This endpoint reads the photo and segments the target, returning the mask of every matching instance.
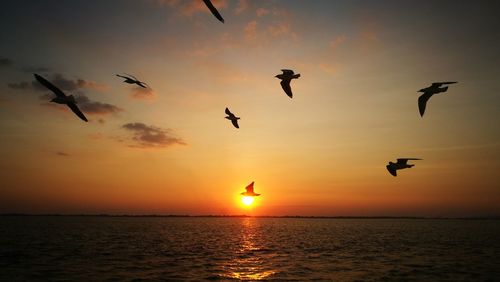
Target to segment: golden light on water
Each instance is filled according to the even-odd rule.
[[[250,196],[245,196],[243,197],[242,198],[242,202],[245,206],[249,206],[253,204],[254,200],[254,197]]]

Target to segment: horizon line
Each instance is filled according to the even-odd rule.
[[[35,216],[74,217],[150,217],[162,217],[185,218],[191,217],[194,218],[299,218],[322,219],[500,219],[500,215],[476,216],[389,216],[385,215],[365,216],[318,216],[296,215],[248,215],[244,214],[238,215],[223,215],[201,214],[197,215],[179,214],[112,214],[100,213],[96,214],[88,213],[77,214],[51,213],[0,213],[0,217],[13,216]]]

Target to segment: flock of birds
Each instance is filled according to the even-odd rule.
[[[81,119],[86,122],[89,121],[77,106],[77,103],[73,95],[67,95],[57,87],[47,80],[38,74],[34,74],[37,81],[50,90],[57,96],[50,101],[52,102],[66,105]],[[419,114],[423,117],[428,101],[433,95],[448,91],[448,85],[453,84],[458,82],[436,82],[427,87],[419,90],[422,94],[418,99]],[[282,73],[274,76],[281,80],[280,84],[284,92],[288,97],[292,98],[293,94],[290,84],[293,79],[298,79],[300,75],[289,69],[281,69]],[[408,164],[408,160],[422,160],[418,158],[398,158],[396,163],[389,162],[386,168],[392,176],[397,176],[397,170],[399,170],[413,167],[413,164]],[[123,75],[115,74],[119,77],[125,79],[123,83],[134,84],[143,88],[148,88],[148,84],[136,78],[135,76],[127,74]],[[210,0],[202,0],[214,16],[224,24],[224,19],[213,5]],[[227,116],[225,118],[229,120],[235,128],[239,128],[238,120],[240,119],[226,107],[225,112]],[[261,195],[254,192],[254,181],[246,187],[246,191],[240,194],[252,197]]]

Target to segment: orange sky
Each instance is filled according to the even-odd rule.
[[[214,1],[227,22],[219,23],[198,1],[125,1],[118,7],[111,1],[87,1],[83,3],[58,3],[60,16],[39,16],[47,7],[35,1],[31,5],[7,4],[10,15],[0,20],[2,24],[0,58],[0,212],[68,213],[312,215],[396,215],[455,216],[500,215],[500,153],[498,64],[500,42],[497,29],[498,21],[490,2],[480,1],[442,11],[446,3],[396,3],[380,0],[378,4],[352,1]],[[91,121],[84,124],[66,109],[48,105],[45,91],[32,86],[33,72],[40,73],[70,93],[87,97],[84,111]],[[416,102],[419,90],[434,81],[458,81],[445,93],[431,98],[424,119],[419,116]],[[294,99],[287,98],[275,77],[281,68],[292,68],[302,76],[293,82]],[[399,157],[420,157],[414,168],[400,172],[396,179],[387,173],[385,165]],[[142,91],[123,83],[115,73],[131,73],[150,84],[152,91]],[[253,180],[257,193],[262,193],[251,208],[242,207],[239,194]],[[240,129],[235,129],[224,117],[225,106],[240,117]]]

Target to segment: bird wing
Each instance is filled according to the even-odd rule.
[[[233,115],[227,107],[226,106],[225,113],[230,116]]]
[[[254,182],[252,182],[252,183],[248,185],[245,189],[246,189],[247,193],[254,193],[254,186],[253,188]]]
[[[294,71],[289,69],[282,69],[281,72],[282,70],[283,74],[287,74],[292,75],[294,74]]]
[[[239,128],[238,122],[237,119],[231,119],[231,121],[234,127]]]
[[[398,158],[397,161],[398,164],[407,164],[407,161],[410,160],[421,160],[423,159],[415,158]]]
[[[440,87],[442,85],[451,84],[458,83],[456,81],[454,82],[444,82],[434,83],[436,84],[440,84]]]
[[[87,118],[85,116],[80,110],[75,103],[68,103],[67,106],[79,117],[86,122],[88,122]]]
[[[140,81],[134,76],[129,74],[124,73],[128,76],[129,76],[129,79],[132,78],[136,80],[136,81]]]
[[[387,165],[386,167],[390,174],[394,176],[397,176],[397,172],[396,171],[391,165]]]
[[[285,79],[280,82],[280,83],[285,93],[291,98],[293,97],[292,90],[290,84],[291,79]]]
[[[203,0],[203,1],[209,9],[214,16],[220,21],[223,23],[224,23],[224,19],[223,18],[218,11],[213,5],[210,0]]]
[[[398,158],[397,160],[397,164],[401,164],[404,165],[408,163],[406,162],[410,159],[404,158]]]
[[[426,107],[427,102],[429,99],[433,94],[434,93],[429,92],[422,94],[418,99],[418,104],[420,115],[423,117]]]
[[[38,82],[39,82],[54,93],[57,97],[65,98],[66,96],[62,91],[51,83],[41,76],[37,74],[34,74],[35,77]]]
[[[137,81],[134,83],[143,88],[148,88],[144,85],[148,85],[146,83],[139,81]]]
[[[130,78],[122,75],[116,74],[116,76],[126,79],[130,79]]]

